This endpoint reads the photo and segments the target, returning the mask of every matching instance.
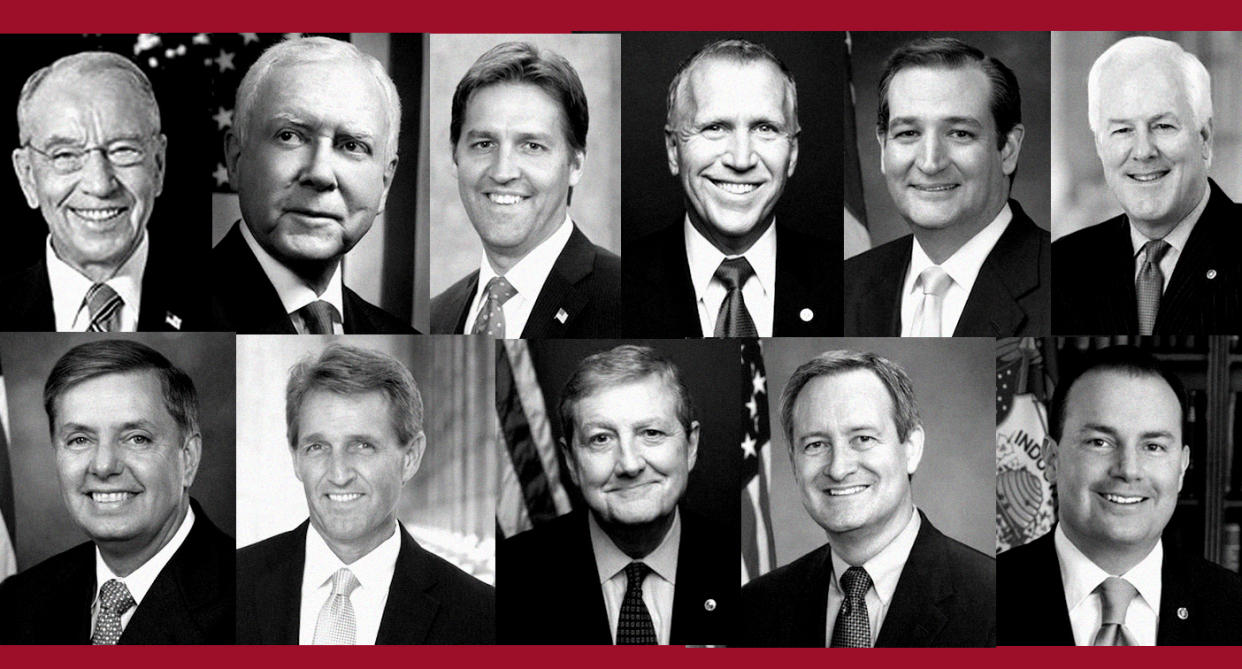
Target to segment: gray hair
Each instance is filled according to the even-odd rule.
[[[911,431],[922,424],[911,380],[903,369],[891,361],[874,353],[843,350],[833,350],[823,353],[798,367],[790,377],[782,392],[780,401],[782,425],[789,448],[793,448],[792,416],[797,398],[807,384],[814,378],[839,374],[857,369],[869,370],[875,374],[886,388],[893,403],[893,418],[900,441],[905,442]]]
[[[683,382],[679,368],[670,360],[658,351],[650,347],[635,345],[621,345],[609,350],[596,353],[585,358],[580,362],[563,388],[558,408],[563,438],[566,444],[572,444],[576,417],[576,406],[583,399],[598,392],[602,389],[645,379],[653,376],[660,379],[674,394],[677,420],[688,434],[695,420],[695,408],[688,390]]]
[[[30,105],[34,96],[46,80],[54,74],[69,73],[84,75],[110,71],[123,73],[128,76],[136,88],[147,112],[146,117],[153,134],[158,134],[161,127],[160,111],[150,81],[140,68],[127,58],[113,52],[92,51],[78,53],[63,57],[33,73],[23,85],[18,102],[17,113],[20,144],[24,145],[31,140],[30,125],[33,120],[30,115]]]
[[[1089,124],[1093,133],[1099,131],[1100,94],[1099,83],[1103,71],[1115,61],[1156,57],[1162,58],[1176,67],[1179,72],[1193,114],[1197,130],[1202,130],[1212,118],[1211,83],[1208,71],[1196,56],[1186,51],[1175,42],[1148,36],[1133,36],[1118,41],[1097,58],[1090,70],[1088,77],[1088,104]]]
[[[674,123],[683,89],[693,68],[703,62],[711,59],[730,61],[740,64],[746,64],[754,62],[768,62],[775,66],[783,76],[785,81],[785,95],[790,104],[793,116],[790,120],[792,134],[796,136],[799,130],[797,95],[796,83],[790,70],[775,54],[764,45],[739,39],[717,41],[704,46],[682,62],[668,89],[666,104],[666,131],[675,128]]]

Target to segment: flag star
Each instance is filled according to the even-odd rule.
[[[740,443],[743,451],[744,457],[756,457],[756,453],[755,449],[757,444],[753,438],[748,434],[745,439]]]
[[[228,182],[228,174],[224,165],[218,163],[212,174],[216,181],[217,186],[223,185]]]
[[[218,130],[220,130],[231,126],[233,122],[232,119],[233,111],[219,107],[217,113],[212,118],[218,123]]]
[[[240,33],[243,40],[243,45],[251,42],[259,42],[258,37],[256,33]]]
[[[220,49],[220,55],[213,60],[219,67],[220,72],[235,69],[233,62],[234,54]]]
[[[161,39],[159,35],[151,34],[139,34],[136,39],[133,49],[135,57],[143,52],[154,48],[160,45]]]
[[[208,34],[204,33],[198,33],[193,36],[191,41],[195,44],[201,44],[205,45],[210,43],[210,38]]]
[[[762,374],[757,371],[752,378],[752,393],[759,394],[757,393],[762,393],[766,394],[766,379]]]
[[[756,396],[752,395],[749,401],[745,405],[749,412],[750,416],[752,420],[757,416],[758,405]]]

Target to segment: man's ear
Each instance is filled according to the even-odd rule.
[[[1191,452],[1188,445],[1183,445],[1180,456],[1180,466],[1178,482],[1178,491],[1180,492],[1183,486],[1185,474],[1189,466],[1191,458]]]
[[[697,421],[693,421],[687,435],[687,453],[688,471],[693,470],[697,460],[697,455],[700,433],[700,423]]]
[[[1007,176],[1012,175],[1016,170],[1017,165],[1022,143],[1024,136],[1024,127],[1021,123],[1017,124],[1006,134],[1004,143],[1000,150],[1002,163],[1002,171]]]
[[[402,483],[404,484],[411,480],[416,473],[420,468],[426,445],[426,437],[424,432],[420,431],[411,441],[405,451],[402,464]]]
[[[224,144],[224,152],[229,182],[234,191],[238,190],[238,166],[240,154],[242,149],[240,139],[235,131],[231,128],[225,133]]]
[[[925,433],[922,425],[915,425],[909,432],[906,439],[903,443],[905,450],[907,475],[914,475],[920,463],[924,450]]]
[[[12,163],[22,191],[29,207],[34,210],[39,208],[38,190],[33,174],[33,168],[27,148],[16,148],[12,154]]]
[[[884,162],[884,153],[886,138],[886,132],[877,127],[875,132],[875,136],[879,149],[879,157],[881,174],[886,174]]]
[[[188,490],[195,479],[201,461],[202,447],[201,436],[197,431],[184,437],[179,455],[182,459],[183,475],[183,490]]]
[[[164,184],[166,160],[166,152],[168,141],[166,136],[161,133],[155,139],[156,144],[154,154],[154,158],[156,166],[156,175],[154,179],[155,190],[154,195],[158,197],[162,192]]]
[[[1200,130],[1200,135],[1202,143],[1202,154],[1205,161],[1205,166],[1210,169],[1213,156],[1213,148],[1214,132],[1212,119],[1208,119]]]
[[[385,168],[383,179],[383,189],[376,213],[377,215],[383,212],[386,207],[386,202],[395,174],[399,159],[398,155],[394,155]]]

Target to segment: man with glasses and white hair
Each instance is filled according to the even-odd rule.
[[[161,132],[160,111],[149,80],[135,64],[117,53],[85,52],[66,56],[32,74],[23,86],[18,103],[19,147],[12,152],[13,166],[29,207],[40,210],[50,230],[44,256],[36,264],[9,276],[0,283],[0,331],[118,331],[192,329],[193,299],[180,282],[171,281],[173,259],[152,253],[146,227],[164,182],[167,139]]]
[[[1242,261],[1237,252],[1242,243],[1238,208],[1208,176],[1213,156],[1213,127],[1210,77],[1202,62],[1173,42],[1146,36],[1121,39],[1095,61],[1088,78],[1089,121],[1108,187],[1125,213],[1060,239],[1054,245],[1054,321],[1058,332],[1081,334],[1199,334],[1237,332],[1242,326]]]

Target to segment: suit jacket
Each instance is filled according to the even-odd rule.
[[[1162,590],[1157,633],[1157,645],[1242,645],[1242,583],[1237,575],[1200,558],[1180,554],[1166,541],[1161,572]],[[1003,553],[998,557],[999,571],[997,584],[998,640],[999,645],[1043,646],[1048,645],[1075,645],[1064,594],[1064,589],[1052,531],[1041,538]]]
[[[922,524],[900,576],[895,592],[874,646],[879,647],[988,647],[996,644],[995,560],[942,534],[922,515]],[[775,647],[822,647],[826,645],[827,600],[832,568],[829,545],[824,546],[755,580],[742,588],[741,605],[740,645]]]
[[[242,236],[238,221],[210,253],[211,299],[211,329],[221,331],[232,331],[241,334],[297,334],[295,329],[275,289]],[[343,326],[346,334],[417,334],[409,324],[364,300],[343,284]]]
[[[578,510],[501,542],[497,550],[498,640],[504,644],[612,644],[613,641],[589,533],[587,510]],[[728,542],[728,534],[681,510],[681,535],[670,634],[670,645],[727,643],[738,587],[737,563],[727,557],[738,554],[737,541]]]
[[[495,611],[494,590],[446,561],[426,551],[401,527],[400,548],[376,640],[376,644],[490,644],[495,642]],[[237,639],[239,644],[298,644],[306,536],[310,524],[307,520],[297,528],[237,551]]]
[[[1242,327],[1242,210],[1211,180],[1208,203],[1187,241],[1161,299],[1153,334],[1237,334]],[[1053,305],[1055,332],[1068,335],[1139,335],[1135,281],[1135,263],[1127,216],[1122,215],[1063,237],[1053,245],[1054,269],[1057,279]]]
[[[193,279],[196,272],[185,267],[186,259],[172,257],[152,240],[141,284],[141,300],[137,331],[199,331],[205,326],[205,298]],[[0,331],[56,332],[52,290],[45,256],[41,256],[37,263],[0,280]]]
[[[213,525],[196,501],[191,500],[196,519],[186,539],[158,575],[119,638],[119,644],[230,644],[234,642],[234,540]],[[97,593],[94,543],[86,542],[5,580],[0,586],[0,643],[33,644],[89,644],[91,635],[91,605]]]
[[[1013,219],[984,261],[952,335],[994,337],[1047,335],[1051,333],[1051,250],[1049,233],[1039,228],[1015,200],[1009,200]],[[911,256],[914,236],[906,235],[847,260],[845,266],[845,333],[850,336],[901,336],[902,291]]]
[[[621,283],[621,262],[619,257],[592,243],[575,224],[568,242],[556,260],[532,308],[530,315],[520,336],[524,338],[582,338],[615,337],[620,334]],[[461,334],[468,319],[470,305],[477,288],[479,271],[475,271],[458,281],[432,300],[431,332],[438,334]]]
[[[625,285],[626,337],[697,338],[703,335],[698,313],[697,300],[691,280],[684,235],[684,221],[676,223],[626,245]],[[773,336],[811,336],[840,334],[840,305],[833,272],[841,251],[830,250],[828,243],[778,224],[773,329]]]

